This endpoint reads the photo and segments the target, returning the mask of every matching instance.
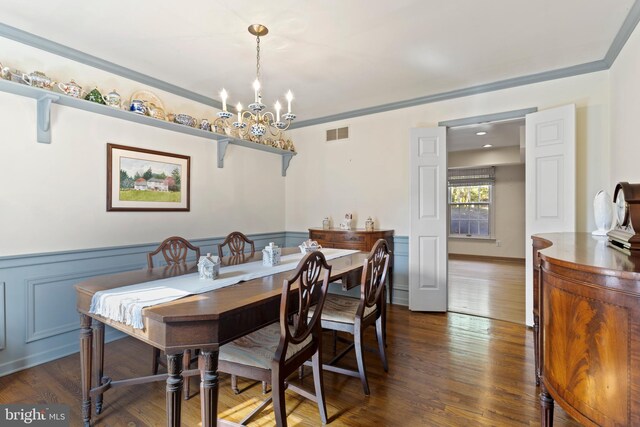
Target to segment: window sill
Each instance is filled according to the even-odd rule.
[[[456,235],[454,236],[448,236],[448,239],[451,240],[469,241],[471,240],[476,241],[491,242],[495,242],[497,238],[493,237],[482,237],[466,236]]]

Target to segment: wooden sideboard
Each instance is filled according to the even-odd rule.
[[[394,252],[394,239],[393,241],[394,230],[382,230],[366,231],[363,229],[346,230],[336,229],[309,228],[309,238],[316,241],[322,246],[328,248],[332,248],[351,249],[363,251],[370,251],[375,243],[379,239],[385,239],[390,250]],[[388,284],[389,292],[389,303],[392,304],[393,298],[393,252],[389,264]]]
[[[593,237],[588,233],[556,233],[532,236],[534,244],[534,276],[537,280],[534,296],[534,314],[539,325],[536,364],[540,379],[541,425],[552,426],[554,401],[583,425],[622,426],[640,426],[640,292],[640,257],[629,256],[607,246],[605,237]]]

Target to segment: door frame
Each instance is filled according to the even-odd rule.
[[[438,122],[438,126],[442,126],[448,128],[472,125],[494,122],[516,119],[525,119],[527,114],[538,112],[537,106],[528,108],[488,114],[443,121]],[[528,307],[527,302],[529,301],[525,298],[525,313],[532,312],[534,306]],[[526,223],[525,226],[525,241],[527,241],[526,230]],[[525,199],[525,212],[526,210],[526,197]],[[526,174],[525,176],[525,187],[526,185]],[[447,254],[447,264],[448,262],[448,252]]]

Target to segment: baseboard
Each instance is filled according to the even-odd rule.
[[[523,258],[506,257],[488,256],[481,255],[461,254],[457,254],[449,253],[448,255],[449,259],[454,260],[463,260],[486,261],[493,261],[510,262],[517,263],[525,265],[525,259]]]
[[[57,347],[49,349],[43,352],[30,354],[22,358],[12,360],[0,365],[0,377],[4,376],[48,362],[68,356],[79,352],[79,347],[78,342],[74,340],[73,342]],[[105,332],[105,342],[110,342],[127,337],[127,335],[109,327]]]

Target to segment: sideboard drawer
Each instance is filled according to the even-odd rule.
[[[313,240],[319,241],[321,240],[327,242],[331,241],[331,233],[325,232],[314,231],[310,233],[310,238]]]
[[[334,235],[334,241],[338,242],[338,241],[342,242],[351,243],[362,243],[364,244],[366,237],[364,234],[355,234],[347,232],[346,232],[341,235],[335,234]]]
[[[339,243],[333,242],[331,243],[335,246],[334,247],[342,249],[347,249],[363,251],[368,251],[364,242],[341,242]]]

